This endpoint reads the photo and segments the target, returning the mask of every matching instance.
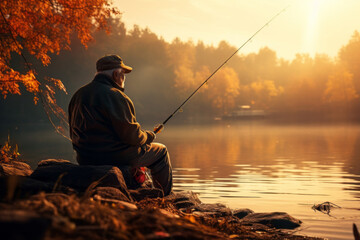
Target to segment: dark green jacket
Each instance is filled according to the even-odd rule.
[[[92,82],[79,89],[73,96],[69,105],[69,113],[70,135],[72,140],[73,146],[77,153],[79,163],[86,164],[91,164],[91,161],[102,161],[102,159],[114,161],[121,161],[124,165],[130,160],[137,158],[141,153],[141,146],[152,142],[155,136],[152,132],[142,130],[140,124],[136,121],[135,110],[133,103],[127,95],[122,91],[124,90],[109,77],[103,74],[97,74]]]

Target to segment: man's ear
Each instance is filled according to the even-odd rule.
[[[112,77],[114,80],[118,78],[117,77],[118,72],[117,71],[113,71],[112,73]]]

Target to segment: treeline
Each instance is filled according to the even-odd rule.
[[[331,58],[326,55],[317,55],[313,58],[306,54],[297,54],[293,60],[278,59],[275,51],[265,47],[256,53],[236,55],[214,76],[184,108],[184,112],[177,117],[179,120],[190,119],[211,118],[231,113],[242,105],[249,105],[253,109],[261,109],[274,116],[299,119],[320,118],[359,118],[360,100],[360,34],[356,31],[348,43],[340,49],[336,58]],[[86,49],[74,38],[70,51],[64,51],[59,55],[52,56],[52,63],[47,67],[35,66],[42,75],[61,79],[66,87],[69,94],[58,93],[58,103],[66,109],[71,96],[79,87],[91,81],[95,73],[95,63],[98,58],[106,54],[118,54],[124,58],[126,64],[133,67],[134,71],[127,76],[126,93],[134,100],[139,121],[152,123],[163,121],[190,94],[229,56],[238,48],[223,41],[217,46],[210,46],[203,43],[185,42],[176,39],[169,43],[147,29],[142,29],[136,26],[128,30],[120,19],[112,19],[110,35],[100,32],[94,34],[95,41]],[[6,111],[19,118],[33,116],[34,109],[30,100],[24,100],[28,96],[10,96],[5,100],[1,100],[1,112]],[[15,58],[14,64],[20,64],[20,59]]]

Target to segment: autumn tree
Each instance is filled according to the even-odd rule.
[[[240,81],[234,69],[229,67],[225,66],[215,75],[213,81],[208,83],[209,87],[209,92],[205,94],[207,101],[212,105],[215,112],[222,114],[228,114],[237,107],[238,103],[236,101],[238,94],[239,96],[240,85]]]
[[[91,34],[94,29],[104,29],[109,32],[107,20],[112,14],[117,14],[118,12],[115,8],[111,7],[109,0],[14,0],[8,1],[0,1],[0,92],[5,99],[8,94],[21,94],[21,84],[29,92],[33,93],[35,104],[40,99],[49,117],[50,121],[52,121],[51,113],[64,122],[66,122],[66,114],[57,106],[55,98],[55,91],[59,89],[65,91],[65,88],[61,80],[48,77],[41,79],[37,76],[36,70],[29,59],[35,59],[45,66],[49,65],[51,60],[51,54],[58,54],[62,49],[69,50],[71,35],[75,32],[83,45],[87,48],[87,44],[92,38]],[[21,56],[26,70],[14,69],[11,62],[14,53]]]
[[[221,63],[224,56],[216,56],[223,51],[228,52],[233,52],[231,47],[225,42],[220,42],[218,48],[206,47],[200,42],[197,47],[191,42],[185,43],[176,38],[169,47],[169,55],[175,73],[174,86],[178,94],[184,98],[187,97],[205,81]],[[200,108],[204,113],[209,107],[212,111],[212,113],[221,114],[227,114],[237,106],[236,98],[239,96],[240,82],[237,74],[233,68],[226,66],[217,72],[207,84],[203,85],[198,94],[197,101],[198,109]],[[204,55],[201,53],[207,53],[208,61],[204,60]]]
[[[344,69],[340,67],[338,67],[336,72],[334,74],[330,75],[329,76],[326,86],[326,90],[324,92],[324,96],[323,94],[324,101],[331,103],[348,103],[358,98],[359,96],[356,91],[354,86],[353,79],[353,74],[350,73]]]
[[[360,94],[360,63],[359,65],[360,59],[360,33],[357,31],[355,31],[348,43],[348,44],[342,47],[339,52],[339,58],[341,61],[354,76],[354,84],[358,94]]]

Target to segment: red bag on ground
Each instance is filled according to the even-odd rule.
[[[135,179],[137,183],[141,184],[145,182],[146,178],[146,168],[144,167],[138,167],[140,168],[135,168],[134,176],[134,180]]]

